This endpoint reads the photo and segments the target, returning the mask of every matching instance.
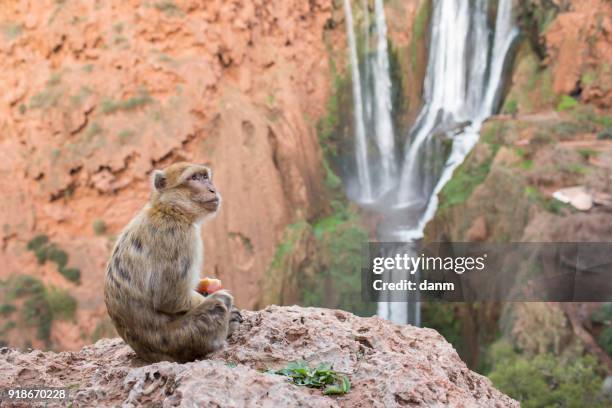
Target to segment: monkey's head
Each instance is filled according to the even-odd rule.
[[[161,204],[172,208],[196,220],[201,220],[216,213],[220,206],[221,198],[212,180],[212,172],[207,166],[183,162],[173,164],[162,170],[155,170],[152,176],[153,192],[151,200],[153,204]]]

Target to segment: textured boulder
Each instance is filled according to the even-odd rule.
[[[0,351],[0,388],[44,384],[48,386],[73,386],[73,406],[212,406],[233,407],[252,406],[275,407],[374,407],[414,406],[495,407],[520,406],[517,402],[496,390],[488,379],[469,370],[452,347],[435,330],[396,325],[379,318],[360,318],[344,311],[310,308],[272,306],[260,312],[245,312],[245,321],[240,330],[233,335],[227,347],[206,360],[183,364],[164,362],[148,365],[139,360],[128,346],[119,339],[104,339],[77,352],[45,353],[38,351],[27,353],[5,348]],[[303,359],[311,363],[330,362],[335,370],[347,373],[351,382],[351,391],[342,397],[326,397],[318,390],[292,385],[282,376],[264,373],[263,369],[281,367],[297,359]]]

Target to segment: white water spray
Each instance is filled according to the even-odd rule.
[[[356,42],[353,24],[353,18],[350,0],[344,0],[344,8],[346,19],[346,26],[352,77],[352,86],[354,105],[354,120],[356,147],[356,158],[358,178],[362,191],[362,196],[364,201],[371,201],[373,197],[368,157],[366,134],[364,121],[361,82],[361,78],[359,70],[359,65]]]
[[[511,46],[518,33],[512,18],[512,0],[499,0],[495,26],[490,28],[487,23],[488,0],[434,0],[427,71],[424,86],[424,106],[409,134],[394,210],[393,222],[388,224],[383,239],[393,239],[406,242],[402,249],[417,247],[412,242],[421,238],[426,224],[434,215],[438,204],[437,194],[450,179],[456,167],[460,165],[478,140],[480,128],[487,117],[494,113],[500,98],[503,72]],[[420,325],[420,299],[406,295],[404,303],[382,302],[378,304],[378,314],[395,322]],[[452,140],[452,148],[447,158],[441,157],[443,151],[441,137]],[[397,213],[405,215],[399,223]]]
[[[374,29],[370,28],[369,0],[363,0],[364,18],[364,77],[360,77],[358,53],[350,0],[344,0],[351,67],[355,130],[355,158],[360,192],[353,195],[357,202],[368,203],[380,209],[386,216],[378,237],[382,241],[403,241],[401,251],[417,251],[418,239],[422,238],[425,225],[434,216],[438,203],[437,195],[477,142],[482,124],[487,117],[494,113],[499,103],[503,73],[509,51],[518,33],[512,18],[512,0],[499,0],[494,28],[489,26],[487,18],[489,0],[433,0],[428,61],[424,84],[423,107],[409,133],[406,142],[399,176],[396,159],[398,155],[393,132],[391,86],[383,0],[374,0]],[[406,295],[404,302],[388,302],[388,297],[378,304],[378,314],[397,323],[420,324],[420,299]],[[453,142],[450,151],[444,149],[444,139]],[[376,38],[376,47],[370,47],[371,38]],[[387,194],[393,187],[397,190],[395,196]]]
[[[351,66],[356,149],[355,154],[359,191],[354,198],[361,203],[371,203],[397,184],[396,148],[393,127],[389,54],[387,47],[387,28],[382,0],[374,0],[375,19],[373,28],[370,26],[369,5],[367,0],[363,0],[362,4],[364,16],[363,47],[364,62],[363,66],[364,76],[361,76],[350,0],[344,0],[344,7],[346,18],[348,43]],[[370,170],[375,167],[380,170],[374,174]],[[376,41],[375,47],[371,47],[372,38]]]

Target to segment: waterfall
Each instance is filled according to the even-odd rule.
[[[362,203],[371,203],[395,186],[397,182],[396,150],[392,116],[391,83],[389,68],[389,56],[387,46],[387,28],[383,5],[383,0],[374,0],[375,19],[373,28],[370,23],[368,0],[363,0],[363,48],[364,62],[363,66],[364,76],[361,76],[351,3],[350,0],[344,0],[344,6],[352,79],[353,106],[355,139],[356,143],[355,158],[359,191],[352,195],[355,200]],[[372,38],[377,41],[372,53],[371,42]],[[377,172],[372,174],[371,168],[376,168]]]
[[[489,0],[433,0],[427,67],[423,87],[423,106],[408,134],[401,155],[395,143],[392,114],[391,86],[383,0],[374,0],[374,23],[371,27],[369,15],[369,0],[363,0],[364,24],[363,69],[365,76],[361,78],[358,52],[350,0],[344,0],[351,71],[354,108],[355,155],[358,193],[349,194],[353,199],[382,213],[383,221],[379,226],[378,238],[382,241],[400,241],[397,250],[416,253],[425,225],[434,216],[438,203],[437,195],[478,140],[480,128],[485,119],[496,111],[501,95],[502,78],[510,48],[518,33],[512,15],[512,0],[498,0],[495,24],[490,26],[487,16],[490,6]],[[377,314],[398,323],[420,324],[420,299],[414,295],[404,295],[401,303],[389,298],[379,299]],[[375,38],[375,47],[371,42]]]
[[[383,0],[375,0],[376,31],[377,41],[376,53],[373,62],[373,78],[375,114],[373,118],[375,125],[375,137],[380,155],[381,171],[380,189],[379,194],[382,194],[389,189],[393,187],[395,172],[395,152],[393,126],[391,114],[392,107],[390,71],[388,50],[387,43],[387,29],[383,4]],[[366,7],[364,13],[368,15],[368,10]]]
[[[397,211],[405,216],[399,224],[388,225],[385,234],[387,238],[414,243],[422,237],[426,223],[434,216],[438,203],[437,195],[478,140],[480,128],[485,119],[496,111],[500,96],[503,70],[512,44],[518,34],[512,16],[512,0],[499,0],[495,26],[490,28],[487,23],[488,0],[434,0],[428,61],[424,86],[424,105],[409,133],[394,211],[394,222],[398,219]],[[378,314],[395,322],[420,325],[420,303],[406,294],[404,307],[407,313],[398,313],[398,304],[383,302],[378,304]],[[452,141],[452,148],[447,158],[440,157],[440,135]],[[437,163],[442,158],[443,166]]]
[[[373,196],[368,157],[366,134],[365,127],[363,109],[363,97],[361,85],[361,78],[359,68],[359,63],[354,29],[353,24],[353,18],[350,0],[344,0],[344,8],[346,19],[346,26],[352,78],[352,87],[354,106],[354,120],[356,147],[355,151],[359,184],[362,191],[362,199],[365,201],[371,201]]]
[[[396,231],[396,237],[408,240],[421,238],[425,225],[433,216],[437,207],[437,195],[478,140],[478,134],[484,120],[494,113],[502,81],[502,73],[508,52],[518,33],[512,18],[512,0],[499,0],[493,42],[486,22],[487,0],[477,0],[472,3],[455,0],[438,0],[435,5],[432,21],[432,33],[428,65],[425,82],[425,105],[411,133],[413,137],[405,155],[398,195],[398,208],[426,202],[425,210],[414,227]],[[452,150],[435,183],[422,183],[423,158],[422,151],[432,144],[432,134],[443,131],[452,141]],[[457,125],[468,124],[454,135]],[[492,50],[489,59],[488,50]],[[472,52],[467,53],[468,46]]]

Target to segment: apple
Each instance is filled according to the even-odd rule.
[[[213,278],[205,278],[200,280],[199,284],[196,290],[200,293],[204,295],[211,294],[224,288],[222,285],[221,280]]]

